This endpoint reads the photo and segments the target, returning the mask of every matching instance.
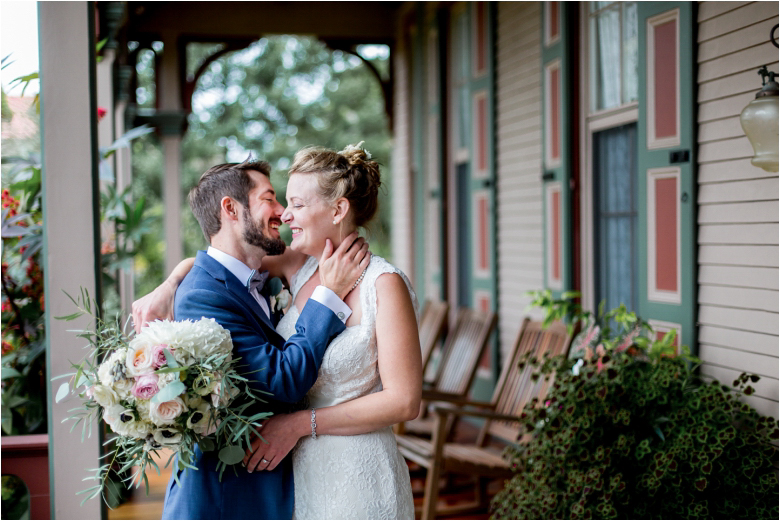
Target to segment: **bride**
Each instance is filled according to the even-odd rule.
[[[295,496],[294,518],[300,519],[415,519],[408,467],[399,452],[390,425],[418,416],[422,383],[421,358],[416,318],[417,301],[407,276],[382,258],[372,255],[370,263],[344,301],[353,311],[346,324],[347,329],[333,340],[325,353],[316,383],[307,394],[308,409],[266,419],[260,432],[263,440],[255,439],[243,462],[249,472],[272,470],[293,449]],[[276,328],[286,340],[294,333],[298,315],[319,282],[318,261],[329,238],[335,247],[351,233],[369,222],[378,210],[379,166],[359,144],[339,152],[319,147],[308,147],[298,152],[291,167],[287,189],[288,206],[281,218],[293,231],[293,240],[284,255],[264,258],[263,267],[273,276],[283,276],[290,284],[293,303]],[[172,301],[172,289],[184,275],[177,269],[162,288],[165,299],[150,293],[144,306],[155,311],[147,320],[168,315],[167,303]]]

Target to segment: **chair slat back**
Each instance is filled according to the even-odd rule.
[[[552,356],[568,353],[573,335],[569,335],[565,325],[560,322],[553,323],[547,329],[542,328],[542,323],[525,318],[510,356],[506,362],[494,394],[493,401],[496,405],[496,413],[520,417],[524,406],[537,397],[541,405],[553,380],[540,377],[534,382],[531,375],[536,369],[529,363],[522,368],[518,367],[523,354],[531,353],[540,361],[545,354]],[[480,432],[478,443],[485,444],[488,434],[512,443],[517,442],[520,426],[519,422],[503,421],[487,421]]]
[[[435,347],[441,338],[445,330],[449,308],[449,304],[445,302],[430,300],[426,300],[421,317],[418,331],[421,348],[424,375]]]
[[[433,386],[437,391],[459,394],[463,396],[467,393],[475,375],[480,360],[486,348],[491,334],[496,324],[496,315],[492,312],[484,312],[461,308],[458,312],[455,328],[448,334],[443,351],[442,357]]]

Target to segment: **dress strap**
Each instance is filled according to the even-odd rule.
[[[302,267],[291,277],[290,284],[290,290],[293,300],[295,299],[298,292],[305,283],[311,278],[318,268],[318,258],[311,256],[309,256]]]

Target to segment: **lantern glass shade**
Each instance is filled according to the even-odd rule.
[[[750,163],[769,172],[778,172],[778,143],[779,139],[778,130],[778,95],[760,97],[750,102],[741,113],[740,120],[742,127],[754,150],[754,156]]]

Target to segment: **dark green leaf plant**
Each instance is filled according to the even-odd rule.
[[[537,378],[554,378],[544,404],[530,404],[522,413],[523,434],[531,433],[530,441],[507,450],[517,472],[494,499],[492,516],[496,519],[668,519],[673,518],[778,519],[778,421],[762,415],[740,398],[752,394],[759,376],[742,374],[733,383],[733,388],[697,375],[695,357],[675,356],[674,333],[658,338],[635,335],[630,341],[625,340],[641,321],[622,309],[599,315],[616,319],[609,335],[601,331],[597,346],[584,345],[582,358],[558,357],[537,362]],[[540,295],[561,317],[561,305],[548,296]]]

